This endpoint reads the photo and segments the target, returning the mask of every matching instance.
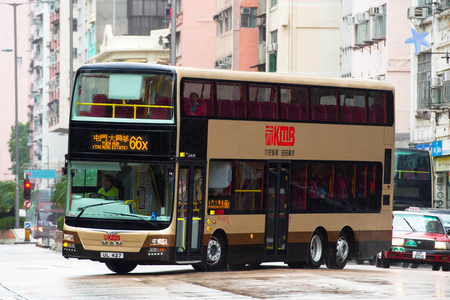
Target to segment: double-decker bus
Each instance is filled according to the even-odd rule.
[[[394,177],[394,197],[393,206],[394,210],[403,210],[409,207],[433,207],[433,177],[431,155],[431,151],[407,148],[395,148]]]
[[[219,270],[271,262],[285,262],[291,267],[319,268],[322,264],[334,269],[344,268],[349,259],[368,259],[391,244],[394,136],[394,89],[390,84],[374,81],[327,78],[314,78],[268,73],[192,69],[149,64],[103,63],[83,66],[77,70],[70,115],[67,163],[68,184],[62,255],[67,258],[87,259],[104,262],[109,269],[118,273],[130,273],[137,265],[176,264],[190,264],[197,270]]]

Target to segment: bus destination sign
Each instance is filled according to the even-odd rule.
[[[91,133],[91,149],[94,150],[122,151],[148,151],[148,136],[144,134],[130,134],[108,133]]]

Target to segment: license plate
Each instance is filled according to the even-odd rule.
[[[426,252],[420,251],[413,251],[412,254],[412,258],[417,259],[426,259]]]
[[[111,258],[122,259],[124,258],[124,254],[123,253],[113,252],[101,252],[101,258]]]

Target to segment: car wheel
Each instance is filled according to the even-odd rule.
[[[449,272],[450,270],[450,264],[448,263],[444,263],[442,266],[442,271]]]
[[[307,263],[308,268],[316,269],[320,267],[323,263],[323,255],[324,251],[323,240],[322,235],[319,233],[314,233],[313,237],[311,238],[309,250],[309,260],[308,265]]]
[[[210,239],[208,244],[206,256],[207,268],[208,271],[213,271],[224,270],[226,265],[226,252],[225,243],[223,239],[220,235],[213,235]]]
[[[130,272],[136,268],[137,264],[133,262],[120,260],[121,261],[106,261],[105,264],[108,268],[109,269],[114,272],[120,274],[126,274]]]
[[[327,260],[327,267],[331,269],[342,269],[345,267],[349,257],[350,251],[349,240],[347,236],[344,232],[341,232],[341,233],[336,243],[335,247],[331,247]]]
[[[382,268],[390,268],[390,264],[389,260],[383,257],[381,263]]]

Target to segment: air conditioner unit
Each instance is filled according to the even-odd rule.
[[[232,57],[225,57],[223,60],[224,63],[227,64],[231,64],[232,59],[230,58]]]
[[[348,16],[346,17],[347,23],[347,25],[357,25],[359,23],[357,17],[355,16]]]
[[[427,8],[425,7],[411,7],[409,8],[408,9],[408,19],[425,19],[427,16]]]
[[[369,10],[369,15],[372,16],[380,15],[382,14],[381,12],[381,8],[379,7],[370,7]]]
[[[257,20],[257,24],[258,26],[262,26],[266,24],[266,19],[264,18],[258,18]]]
[[[225,11],[220,13],[221,18],[227,18],[228,16],[228,12]]]
[[[435,77],[432,77],[431,80],[431,88],[438,88],[442,86],[443,78],[439,76]]]
[[[268,45],[267,45],[266,49],[268,53],[272,53],[277,52],[278,48],[278,44],[276,43],[272,43]]]
[[[357,20],[361,22],[362,21],[369,21],[370,19],[369,12],[364,12],[360,13],[357,13]]]
[[[242,7],[241,10],[241,14],[250,14],[251,12],[251,8],[249,7]]]

